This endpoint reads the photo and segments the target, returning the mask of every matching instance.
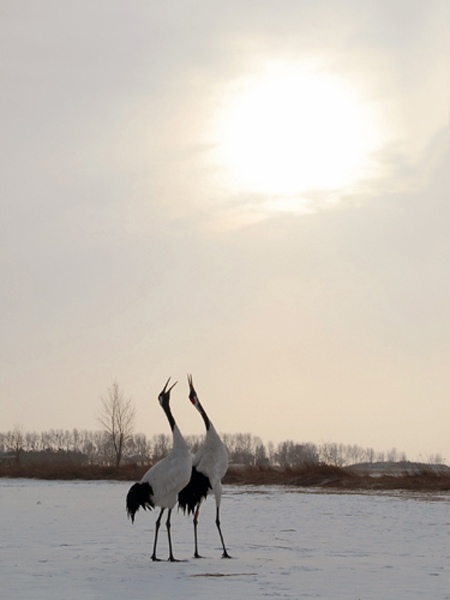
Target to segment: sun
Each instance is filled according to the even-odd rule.
[[[337,190],[353,184],[370,169],[370,158],[378,143],[378,134],[372,118],[363,104],[352,89],[334,77],[309,71],[283,70],[274,74],[273,69],[263,77],[245,82],[242,88],[232,94],[230,102],[220,117],[220,147],[221,161],[227,171],[229,180],[236,191],[253,192],[274,195],[291,195],[300,194],[313,190]]]

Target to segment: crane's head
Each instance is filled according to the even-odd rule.
[[[189,391],[189,398],[191,402],[201,414],[204,420],[207,431],[210,429],[211,423],[205,411],[198,398],[197,394],[193,385],[192,375],[188,375]]]
[[[193,383],[192,375],[188,375],[189,393],[189,398],[191,402],[194,406],[198,407],[199,403],[199,402]]]
[[[171,387],[167,389],[167,387],[169,383],[171,378],[169,377],[162,391],[158,396],[158,400],[161,406],[168,405],[169,403],[170,397],[170,393],[173,388],[177,383],[176,381]]]

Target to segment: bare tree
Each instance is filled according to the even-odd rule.
[[[254,456],[254,464],[258,466],[264,466],[269,464],[269,460],[265,446],[262,440],[257,436],[254,441],[255,445]]]
[[[317,449],[315,445],[310,443],[304,444],[299,444],[290,440],[279,443],[275,455],[275,459],[278,464],[283,467],[297,467],[307,465],[317,464],[319,462]]]
[[[152,444],[153,448],[152,457],[153,462],[157,462],[169,454],[171,449],[172,440],[170,436],[166,434],[155,434],[152,439],[153,443]]]
[[[133,425],[135,414],[135,409],[131,402],[131,397],[126,400],[117,381],[114,381],[112,385],[108,390],[107,398],[101,397],[102,407],[101,413],[97,416],[98,420],[104,427],[109,436],[114,455],[116,466],[119,466],[128,441],[133,432]]]
[[[375,451],[371,448],[367,448],[366,451],[367,462],[372,463],[375,461],[375,455],[376,457]]]
[[[22,427],[16,426],[13,431],[8,431],[5,437],[5,444],[8,451],[14,453],[15,460],[18,465],[20,462],[20,457],[22,452],[24,448],[25,438]]]
[[[388,451],[387,456],[387,461],[390,462],[396,462],[399,460],[398,455],[397,449],[394,446],[392,449]]]

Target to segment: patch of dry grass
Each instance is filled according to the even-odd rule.
[[[450,491],[450,473],[440,472],[425,466],[413,473],[409,472],[390,474],[374,475],[366,472],[358,473],[349,469],[326,465],[308,465],[296,468],[283,468],[267,466],[257,467],[246,467],[230,466],[224,480],[224,484],[239,485],[282,485],[300,487],[315,487],[345,491],[370,490]],[[119,467],[95,465],[84,465],[68,462],[56,462],[43,461],[23,464],[0,464],[0,477],[19,477],[52,480],[110,480],[139,481],[150,465],[127,464]]]
[[[271,467],[230,467],[224,479],[224,483],[240,485],[282,485],[302,487],[317,487],[342,490],[399,490],[422,491],[450,491],[450,473],[437,472],[431,468],[424,467],[413,473],[408,472],[396,474],[388,474],[375,476],[368,473],[357,473],[349,469],[328,465],[308,465],[303,467],[282,469]]]
[[[353,479],[357,476],[338,467],[327,465],[308,465],[303,467],[291,468],[280,468],[267,466],[255,467],[240,467],[230,466],[224,479],[224,483],[232,484],[251,485],[289,485],[306,487],[331,485],[336,484],[345,479]]]
[[[50,480],[115,480],[138,481],[148,468],[131,464],[123,465],[119,467],[104,465],[85,465],[68,462],[37,461],[31,463],[0,465],[0,477],[23,478],[30,478]]]

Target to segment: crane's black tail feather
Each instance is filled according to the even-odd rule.
[[[207,497],[208,490],[212,488],[208,477],[193,467],[190,481],[184,489],[179,492],[178,499],[178,505],[182,510],[185,515],[188,511],[188,514],[194,513],[196,507],[201,501]]]
[[[126,498],[126,508],[128,517],[131,517],[132,523],[134,523],[135,514],[141,507],[145,510],[154,508],[155,506],[152,499],[153,491],[151,485],[147,482],[142,483],[135,483],[130,489]]]

